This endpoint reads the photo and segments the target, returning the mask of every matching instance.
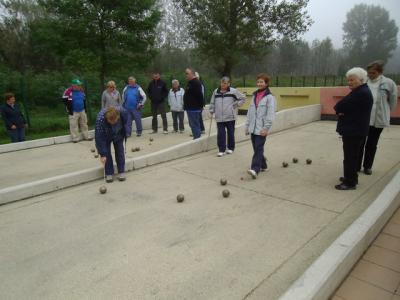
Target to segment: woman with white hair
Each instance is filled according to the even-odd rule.
[[[334,106],[334,108],[338,116],[337,131],[342,137],[344,158],[343,162],[344,176],[340,178],[341,183],[334,187],[339,190],[355,190],[358,183],[358,176],[357,172],[359,157],[359,150],[363,141],[368,134],[370,117],[373,101],[372,94],[366,83],[367,79],[367,73],[364,69],[356,67],[349,70],[346,74],[349,87],[352,91]]]
[[[178,80],[174,79],[173,81],[172,79],[172,87],[169,92],[168,97],[168,104],[169,104],[172,116],[174,132],[177,133],[179,127],[179,132],[182,133],[184,132],[184,110],[183,105],[184,89],[180,87],[180,84]]]

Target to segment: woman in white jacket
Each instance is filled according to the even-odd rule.
[[[184,133],[184,112],[183,103],[184,89],[180,88],[179,81],[175,79],[173,80],[172,81],[172,87],[169,92],[168,97],[168,104],[169,104],[173,120],[173,124],[174,132],[178,132],[178,127],[180,133]]]
[[[251,167],[248,171],[248,174],[252,176],[253,179],[256,179],[259,172],[267,170],[267,165],[264,153],[264,146],[271,127],[275,117],[275,98],[271,93],[268,87],[270,78],[267,74],[262,73],[257,76],[257,84],[258,90],[254,92],[252,100],[248,109],[245,130],[246,134],[251,134],[251,139],[253,147],[254,153],[252,158]]]
[[[380,135],[384,128],[390,126],[390,111],[396,110],[397,102],[397,97],[398,97],[396,84],[389,78],[383,76],[383,69],[384,63],[381,61],[374,61],[367,66],[368,79],[367,83],[372,93],[374,102],[371,112],[369,132],[367,137],[363,142],[361,146],[359,156],[358,169],[361,170],[361,165],[363,168],[363,172],[367,175],[372,175],[372,167],[374,160]]]

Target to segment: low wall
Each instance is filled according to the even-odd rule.
[[[84,170],[57,176],[50,178],[6,188],[0,190],[0,204],[8,203],[32,197],[91,181],[99,179],[103,177],[103,167],[98,167]],[[189,141],[157,152],[131,159],[126,161],[126,171],[130,171],[183,157],[192,155],[213,149],[217,147],[217,138],[215,133],[209,137],[205,136],[199,139]],[[320,120],[320,105],[314,105],[284,110],[277,113],[275,121],[271,131],[272,133]],[[249,140],[249,136],[245,136],[244,124],[237,126],[235,136],[237,142]]]
[[[320,88],[309,87],[305,88],[299,87],[271,87],[271,91],[275,97],[277,101],[277,111],[290,108],[299,107],[308,105],[319,104],[320,102]],[[252,99],[252,95],[256,88],[238,88],[241,92],[245,93],[247,98],[245,103],[239,108],[239,113],[243,114],[247,113],[247,110]]]
[[[343,87],[272,87],[271,91],[277,99],[277,109],[278,111],[289,108],[297,107],[314,104],[321,104],[321,119],[336,120],[337,117],[333,108],[338,101],[339,101],[350,92],[350,88],[341,86]],[[252,100],[252,93],[256,90],[255,86],[250,88],[237,88],[241,91],[246,94],[247,98],[245,104],[239,108],[239,114],[246,114],[251,100]],[[391,124],[400,124],[400,86],[398,86],[398,103],[395,110],[391,112]]]
[[[400,205],[400,197],[398,197],[400,190],[400,171],[398,171],[389,183],[374,201],[359,218],[352,223],[314,262],[292,286],[278,299],[281,300],[320,300],[329,299],[335,290],[346,277],[353,267],[376,237],[390,218]]]
[[[53,145],[72,142],[72,139],[70,135],[66,135],[62,136],[59,136],[47,138],[32,140],[23,142],[0,145],[0,154],[3,153],[21,150],[23,150]],[[143,129],[147,130],[152,128],[152,117],[147,117],[142,119],[142,123]],[[203,119],[208,119],[208,107],[207,105],[204,111],[203,109]],[[169,111],[167,114],[167,120],[169,125],[172,124],[172,115]],[[162,129],[162,120],[160,114],[158,117],[158,127]],[[133,120],[132,127],[132,134],[135,134],[136,129],[136,125]],[[94,130],[89,130],[89,137],[94,138]],[[185,124],[188,120],[186,113],[185,112]],[[81,140],[83,137],[81,134]]]

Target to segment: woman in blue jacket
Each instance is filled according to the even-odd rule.
[[[132,121],[127,111],[121,107],[109,107],[109,108],[101,110],[98,115],[96,120],[95,135],[95,141],[97,150],[100,155],[100,160],[105,166],[106,182],[112,182],[114,172],[113,161],[111,153],[111,143],[113,143],[115,152],[115,156],[118,172],[118,180],[123,181],[126,179],[124,174],[125,168],[124,139],[128,138],[131,134]]]

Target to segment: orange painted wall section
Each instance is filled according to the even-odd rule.
[[[321,88],[320,89],[320,94],[321,114],[324,115],[335,115],[335,112],[333,108],[336,104],[339,101],[351,91],[348,87],[323,87]]]
[[[335,115],[335,112],[333,108],[338,101],[339,101],[351,91],[348,87],[321,87],[320,92],[321,115]],[[398,86],[398,97],[397,106],[395,110],[391,112],[391,118],[400,118],[400,86]]]
[[[400,118],[400,86],[398,86],[398,97],[397,106],[395,110],[391,112],[391,117],[394,118]]]
[[[346,85],[341,87],[316,87],[312,88],[300,87],[288,87],[282,88],[272,87],[271,90],[277,100],[278,108],[277,106],[278,111],[289,108],[302,106],[319,103],[321,104],[321,116],[335,116],[335,112],[333,108],[338,101],[339,101],[351,91]],[[247,99],[244,105],[238,110],[242,113],[246,113],[252,97],[252,93],[257,89],[254,87],[252,88],[238,88],[241,92],[246,93]],[[398,103],[395,111],[391,111],[391,117],[397,119],[400,124],[400,86],[398,86]]]

